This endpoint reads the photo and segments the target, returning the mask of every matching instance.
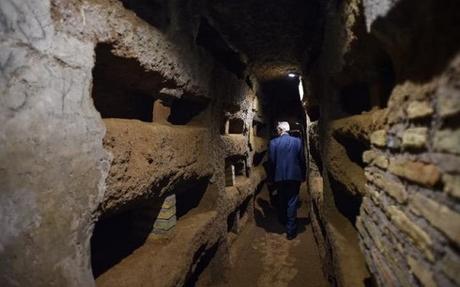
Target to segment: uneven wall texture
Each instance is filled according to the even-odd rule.
[[[312,198],[312,223],[331,284],[341,286],[354,286],[373,283],[379,286],[459,286],[460,262],[458,252],[460,226],[458,198],[459,180],[459,93],[458,89],[459,69],[459,10],[456,1],[402,1],[346,1],[337,6],[328,6],[329,17],[326,21],[323,53],[318,65],[309,78],[308,92],[320,105],[320,120],[312,124],[309,129],[311,158],[310,187]],[[363,259],[357,266],[369,270],[370,275],[359,274],[351,261],[342,261],[343,255],[351,257],[354,249]],[[340,218],[343,223],[340,228],[332,228]],[[368,105],[355,109],[364,100],[368,100]],[[306,102],[308,111],[310,105],[316,101]]]
[[[397,83],[391,94],[385,116],[386,123],[383,128],[370,134],[372,149],[364,153],[367,194],[364,198],[357,224],[362,248],[366,255],[366,260],[379,285],[384,286],[459,286],[458,273],[460,269],[460,258],[458,254],[460,227],[458,198],[460,165],[458,146],[460,142],[459,126],[460,99],[458,90],[460,66],[459,49],[458,8],[453,0],[441,4],[435,1],[424,1],[416,6],[417,14],[407,18],[413,1],[396,1],[391,8],[382,12],[382,19],[375,21],[368,12],[375,9],[365,3],[366,16],[371,24],[371,29],[382,42],[391,55],[397,74]],[[404,41],[396,40],[397,35],[407,34],[409,30],[411,36]],[[423,29],[424,33],[419,35],[419,29]],[[428,47],[420,43],[431,43]],[[407,27],[407,21],[413,23]],[[431,55],[425,58],[421,55]]]
[[[457,57],[450,64],[445,73],[427,84],[420,84],[407,82],[397,86],[393,91],[386,116],[388,122],[384,128],[371,134],[372,149],[365,152],[363,156],[366,163],[367,194],[364,198],[357,226],[359,230],[363,249],[372,272],[381,286],[455,286],[459,284],[458,277],[460,258],[455,249],[460,240],[460,211],[458,203],[460,161],[458,148],[460,136],[457,124],[460,110],[460,100],[457,81],[460,70],[460,61]]]
[[[91,286],[93,281],[89,264],[89,241],[92,229],[93,213],[104,193],[104,179],[107,173],[110,156],[102,149],[102,138],[104,134],[104,127],[90,97],[93,47],[90,43],[81,41],[55,30],[51,17],[49,1],[4,1],[0,4],[1,24],[1,99],[0,163],[2,190],[0,197],[0,219],[2,230],[0,237],[0,285],[8,286]]]
[[[171,235],[160,239],[144,230],[146,226],[152,227],[154,218],[147,222],[139,221],[144,241],[133,254],[112,263],[111,268],[98,277],[97,285],[141,285],[139,281],[150,280],[154,286],[176,286],[195,279],[194,272],[202,272],[199,262],[214,251],[221,255],[213,265],[222,267],[214,272],[222,277],[230,263],[228,215],[240,211],[243,201],[250,201],[257,187],[265,178],[264,168],[252,166],[254,154],[265,152],[265,139],[253,136],[252,118],[265,119],[261,107],[256,104],[257,83],[252,83],[253,89],[215,62],[208,51],[196,44],[195,38],[200,29],[200,5],[184,5],[183,1],[156,2],[144,8],[134,1],[97,0],[91,1],[25,1],[7,0],[0,3],[0,90],[0,116],[2,123],[0,130],[0,181],[3,187],[0,197],[0,286],[95,286],[91,258],[104,253],[89,246],[95,227],[128,214],[122,223],[132,216],[150,216],[146,209],[161,205],[165,197],[177,193],[177,221]],[[225,188],[225,161],[230,156],[246,160],[247,173],[237,177],[234,187]],[[239,135],[224,135],[221,128],[230,117],[242,120],[245,128]],[[145,8],[157,13],[153,19],[145,16]],[[189,195],[196,201],[196,206],[187,206]],[[104,246],[109,247],[118,238],[110,238]],[[123,230],[120,234],[131,234],[131,230]],[[98,103],[107,103],[101,111]],[[131,110],[122,114],[123,108]]]

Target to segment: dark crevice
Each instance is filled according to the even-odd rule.
[[[350,115],[354,115],[359,114],[364,111],[367,111],[371,109],[371,105],[370,92],[368,84],[364,83],[353,83],[355,84],[348,85],[342,88],[339,93],[339,99],[342,110],[346,113]]]
[[[382,108],[386,107],[389,99],[394,88],[396,83],[396,77],[393,65],[391,59],[387,53],[383,53],[378,62],[375,66],[378,70],[380,78],[378,96],[378,107]]]
[[[311,122],[317,121],[320,117],[320,109],[318,105],[307,106],[307,113],[309,116]]]
[[[199,29],[196,39],[196,43],[201,46],[211,53],[213,57],[217,59],[223,66],[236,75],[240,78],[244,78],[244,73],[246,66],[241,60],[239,54],[231,48],[229,46],[226,41],[222,38],[221,34],[213,27],[210,24],[206,18],[201,18]]]
[[[171,23],[171,19],[169,9],[169,1],[165,0],[121,0],[124,7],[135,12],[136,15],[151,25],[161,30],[166,30]]]
[[[266,151],[265,151],[258,153],[254,153],[253,161],[253,165],[256,166],[260,165],[264,159],[266,154]]]
[[[338,181],[334,180],[333,176],[328,175],[329,180],[334,199],[335,205],[340,213],[343,215],[354,225],[356,224],[356,219],[360,212],[360,208],[362,201],[362,197],[358,196],[354,196],[349,193],[344,185]]]
[[[241,218],[248,214],[247,213],[250,203],[252,203],[253,196],[250,196],[244,200],[241,204],[238,209],[239,209],[239,218]]]
[[[198,281],[201,275],[212,261],[216,254],[219,246],[219,242],[217,242],[209,248],[206,249],[206,245],[201,246],[198,250],[193,257],[194,258],[192,266],[195,266],[194,270],[187,275],[187,280],[183,287],[194,287]]]
[[[349,159],[360,166],[360,167],[364,168],[366,165],[363,161],[362,156],[364,152],[370,148],[369,144],[349,136],[341,135],[342,136],[337,135],[336,134],[334,138],[338,141],[338,143],[342,145],[346,152]]]
[[[254,120],[253,122],[254,136],[261,137],[267,137],[268,135],[267,125],[264,123],[259,122]]]
[[[237,217],[237,211],[234,211],[230,213],[227,218],[227,232],[237,233],[237,228],[236,223]]]

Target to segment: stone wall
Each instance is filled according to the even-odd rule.
[[[321,252],[327,276],[333,285],[350,286],[373,284],[380,286],[457,286],[459,269],[458,240],[459,227],[458,180],[460,164],[458,154],[459,93],[458,89],[459,57],[459,6],[455,1],[400,1],[345,1],[337,4],[332,0],[326,8],[327,14],[322,55],[308,79],[306,94],[311,98],[304,102],[308,111],[312,109],[312,104],[321,106],[319,121],[310,126],[310,151],[312,160],[310,169],[311,211],[313,227]],[[343,260],[345,256],[363,259],[356,266],[353,260]],[[369,269],[370,276],[357,270]],[[368,100],[368,107],[357,101]]]
[[[94,286],[89,263],[89,243],[94,219],[93,215],[104,193],[104,181],[109,169],[110,156],[103,148],[104,125],[93,105],[90,94],[93,45],[56,30],[51,15],[51,3],[47,1],[1,1],[0,8],[2,21],[1,30],[1,50],[0,55],[2,64],[0,116],[2,120],[0,147],[1,182],[4,188],[0,196],[0,223],[2,230],[0,237],[0,285],[7,286]]]
[[[407,82],[397,86],[393,91],[386,116],[387,122],[384,128],[371,134],[372,149],[364,153],[363,157],[366,163],[367,193],[364,199],[357,225],[360,233],[361,244],[372,272],[381,286],[457,286],[460,263],[460,258],[456,250],[460,239],[460,210],[458,202],[460,162],[458,146],[460,138],[458,128],[460,100],[457,80],[460,72],[460,57],[455,57],[442,75],[427,83],[423,84]]]
[[[251,220],[253,194],[266,175],[263,168],[252,163],[255,155],[264,153],[267,141],[253,132],[253,119],[264,123],[265,116],[257,96],[257,82],[249,75],[234,75],[210,55],[220,54],[212,44],[201,46],[195,38],[202,32],[202,5],[184,5],[183,1],[154,1],[146,7],[135,1],[102,0],[88,1],[25,1],[7,0],[0,3],[1,77],[0,179],[4,189],[0,196],[0,286],[115,286],[133,286],[148,281],[155,286],[172,286],[193,283],[206,265],[216,278],[223,280],[230,262],[229,247],[246,221],[236,222],[237,227],[230,231],[228,217],[236,212]],[[233,155],[245,159],[247,173],[236,178],[235,186],[225,188],[225,161]],[[227,119],[240,119],[245,127],[240,135],[222,134],[221,128]],[[209,262],[213,254],[219,254],[216,260]],[[156,234],[159,227],[166,234]],[[165,219],[160,227],[157,218]]]
[[[370,82],[375,79],[369,76],[370,72],[355,75],[356,66],[351,63],[350,58],[356,63],[366,62],[368,57],[359,61],[351,57],[356,53],[363,55],[366,53],[355,51],[358,27],[361,18],[359,1],[325,2],[324,8],[326,16],[321,54],[314,68],[308,72],[309,76],[306,78],[304,102],[307,114],[318,106],[319,112],[315,113],[316,120],[309,124],[308,130],[309,136],[310,166],[309,170],[310,214],[314,234],[319,247],[325,275],[332,286],[363,286],[369,275],[364,258],[358,243],[358,234],[355,228],[355,223],[364,189],[365,177],[361,160],[355,155],[369,145],[367,133],[380,125],[378,113],[372,112],[361,115],[360,112],[353,114],[345,109],[340,91],[345,87],[356,82]],[[352,94],[349,101],[353,101]]]
[[[458,275],[460,268],[460,258],[458,254],[460,211],[456,193],[459,187],[458,177],[460,166],[458,145],[460,138],[458,129],[460,100],[458,86],[460,68],[458,40],[460,36],[458,28],[458,3],[447,1],[441,5],[435,1],[425,1],[412,8],[413,1],[394,1],[386,8],[369,5],[371,1],[363,1],[369,29],[383,44],[391,56],[397,76],[397,83],[391,94],[385,116],[385,127],[370,134],[372,148],[364,153],[367,194],[364,198],[357,224],[360,235],[361,246],[371,270],[380,286],[459,286]],[[411,35],[404,41],[395,40],[400,35]],[[415,13],[414,8],[418,11],[408,21],[407,12]],[[376,13],[382,16],[379,20],[372,16]],[[413,23],[407,27],[407,21]],[[425,47],[424,42],[431,44]]]

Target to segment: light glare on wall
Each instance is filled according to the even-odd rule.
[[[304,92],[302,81],[302,79],[303,78],[299,77],[299,83],[298,88],[300,99],[301,102],[303,100]]]

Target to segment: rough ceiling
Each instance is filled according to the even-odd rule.
[[[269,80],[285,76],[288,72],[299,72],[302,64],[310,61],[321,40],[320,32],[322,19],[319,0],[210,0],[208,3],[209,17],[228,41],[245,57],[249,68],[260,80]]]

